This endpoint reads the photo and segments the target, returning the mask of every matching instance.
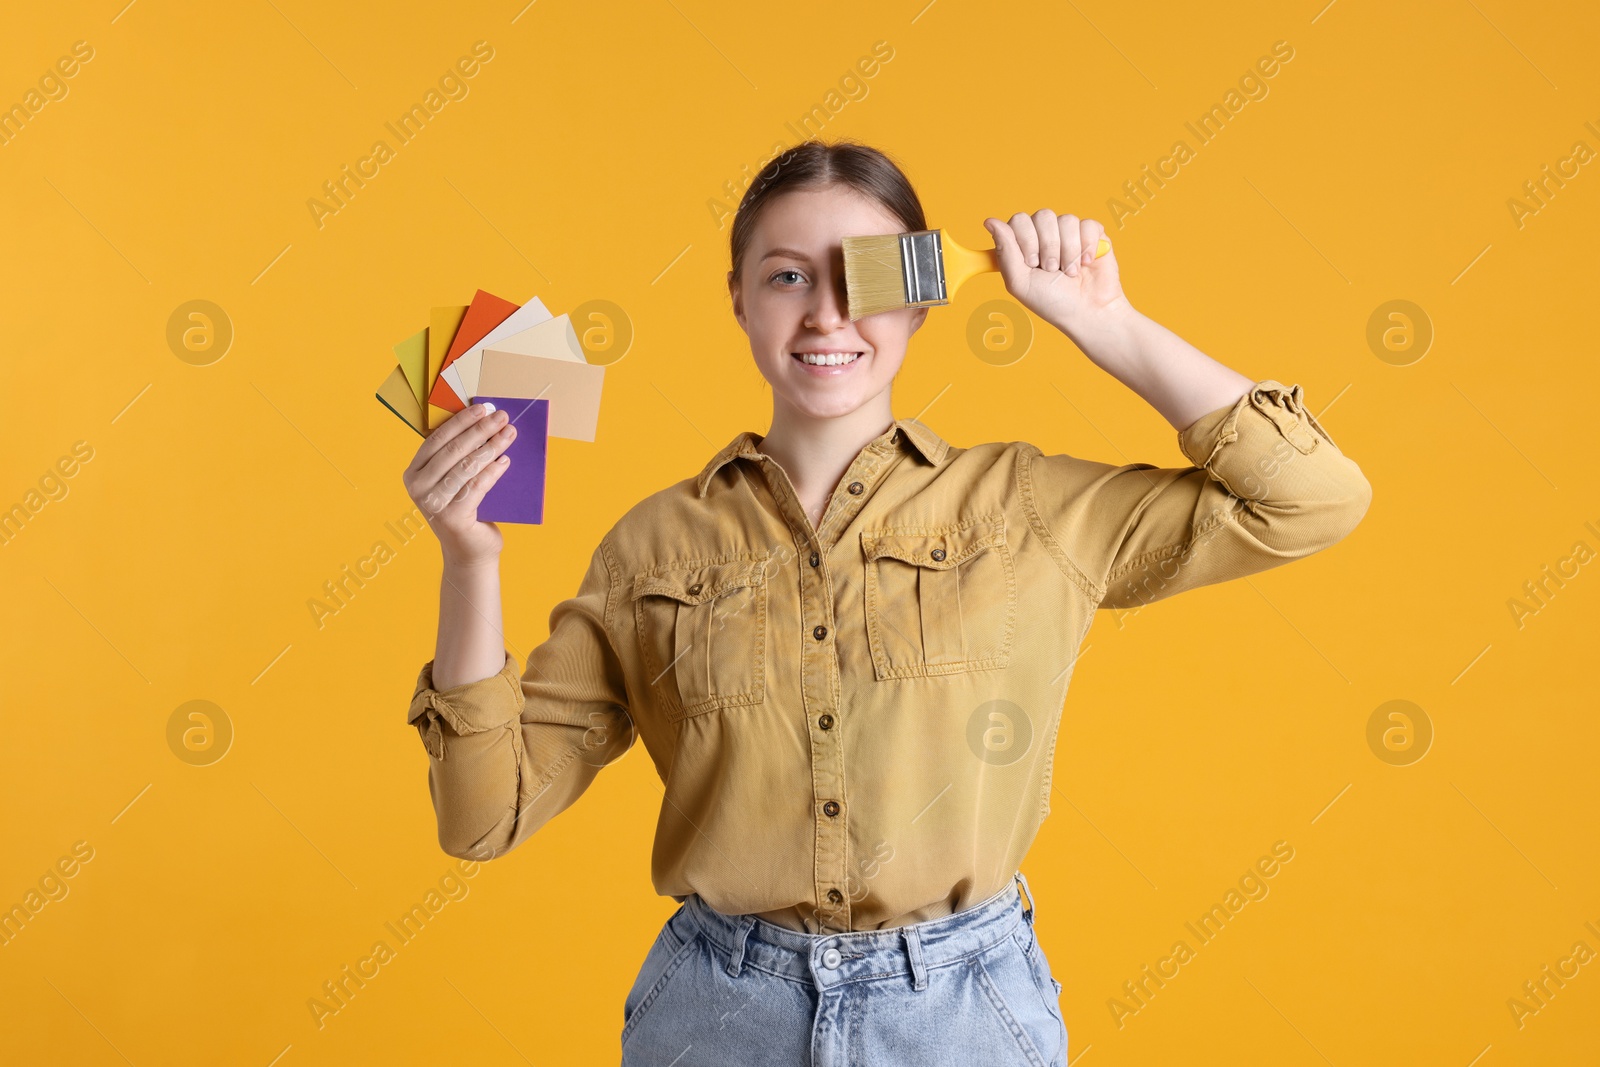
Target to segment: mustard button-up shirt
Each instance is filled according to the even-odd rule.
[[[426,746],[439,843],[449,855],[487,860],[513,849],[578,798],[601,770],[641,738],[664,787],[651,860],[655,890],[680,902],[692,891],[724,914],[751,913],[806,933],[877,929],[949,915],[991,896],[1011,880],[1049,811],[1053,749],[1075,658],[1097,609],[1128,609],[1307,556],[1344,538],[1367,512],[1371,485],[1302,404],[1302,390],[1270,379],[1176,434],[1193,466],[1111,465],[1010,441],[955,448],[919,421],[900,419],[856,455],[814,530],[785,473],[744,431],[698,473],[635,504],[600,541],[576,594],[552,608],[549,635],[520,670],[509,654],[499,675],[438,692],[431,687],[432,661],[422,667],[408,714]]]

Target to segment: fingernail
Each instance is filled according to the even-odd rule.
[[[485,402],[483,408],[484,408],[483,413],[485,415],[492,414],[496,409],[495,405],[491,402]]]

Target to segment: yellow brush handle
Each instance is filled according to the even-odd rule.
[[[953,297],[962,284],[976,274],[999,271],[998,253],[996,248],[980,250],[970,249],[953,240],[947,230],[940,229],[939,233],[943,251],[944,267],[947,294]],[[1102,237],[1098,243],[1095,254],[1097,259],[1105,255],[1110,249],[1110,242]]]

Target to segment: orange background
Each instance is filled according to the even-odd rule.
[[[0,546],[5,603],[0,907],[23,902],[64,856],[74,874],[0,951],[7,1057],[85,1063],[614,1062],[624,994],[672,902],[652,893],[647,863],[660,791],[648,760],[632,753],[522,849],[455,882],[435,840],[423,748],[403,713],[435,634],[439,556],[431,535],[401,543],[385,527],[412,510],[399,476],[420,441],[372,398],[400,341],[479,288],[561,312],[601,299],[623,308],[636,338],[609,368],[597,442],[553,441],[545,526],[506,528],[507,638],[524,658],[607,527],[640,497],[692,474],[739,429],[766,430],[771,403],[726,298],[727,202],[815,105],[823,137],[864,139],[903,162],[935,224],[983,248],[982,218],[1047,206],[1107,223],[1133,305],[1245,375],[1304,384],[1307,403],[1376,487],[1371,513],[1348,540],[1309,561],[1097,621],[1064,711],[1051,815],[1026,865],[1074,1056],[1086,1063],[1544,1064],[1573,1062],[1600,1042],[1600,966],[1592,959],[1520,1024],[1507,1003],[1574,951],[1600,952],[1594,651],[1600,510],[1592,427],[1600,84],[1592,55],[1600,14],[1581,4],[953,4],[414,4],[379,15],[293,0],[233,7],[110,1],[13,13],[0,40],[0,105],[21,101],[82,40],[93,53],[0,149],[6,254],[0,264],[11,401],[0,429],[0,507],[39,505]],[[1164,420],[1043,323],[1021,359],[976,352],[967,340],[973,310],[1006,294],[991,274],[930,315],[897,382],[894,405],[960,445],[1010,438],[1109,462],[1185,463]],[[1294,858],[1139,1011],[1123,991],[1280,840]],[[481,40],[494,52],[414,140],[400,146],[385,129]],[[182,704],[211,702],[234,735],[222,759],[194,766],[167,727]],[[227,351],[177,353],[167,324],[191,300],[213,301],[233,330]],[[319,1025],[307,1003],[384,938],[396,950],[363,990]],[[382,138],[394,156],[320,227],[306,204]],[[381,541],[393,557],[320,628],[308,604]],[[1109,204],[1182,138],[1193,156],[1131,215]],[[1186,128],[1243,81],[1257,90],[1207,145]],[[400,946],[385,927],[436,888],[442,905],[416,940]],[[1569,178],[1521,218],[1509,202],[1564,159]],[[1549,566],[1568,576],[1520,620],[1510,605]],[[1281,40],[1293,54],[1267,78],[1246,78]],[[880,40],[893,52],[870,77],[849,77]],[[1415,705],[1403,721],[1368,722],[1391,699]]]

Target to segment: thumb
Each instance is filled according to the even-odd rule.
[[[991,218],[985,220],[984,225],[995,241],[1000,270],[1004,279],[1009,287],[1026,272],[1027,268],[1014,232],[1009,225],[999,220]]]

